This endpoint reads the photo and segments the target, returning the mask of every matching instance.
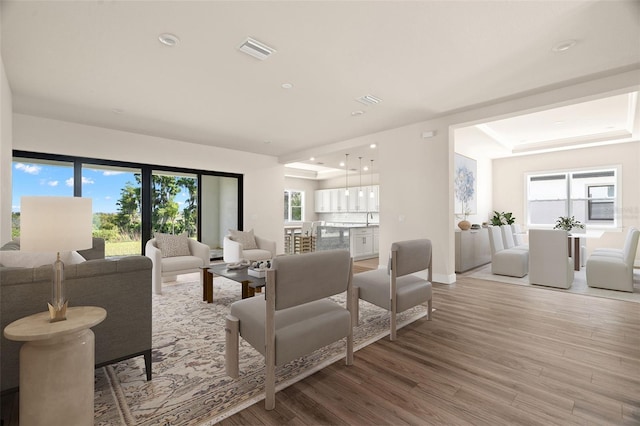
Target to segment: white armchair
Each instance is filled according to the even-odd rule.
[[[195,272],[200,272],[200,268],[210,263],[210,246],[185,236],[180,236],[170,235],[172,241],[178,241],[183,247],[179,250],[165,249],[163,254],[162,244],[159,245],[157,238],[150,239],[146,244],[145,249],[145,255],[151,259],[153,264],[152,273],[152,285],[154,293],[158,294],[162,294],[162,282],[175,280],[178,275]],[[185,242],[180,239],[186,239],[186,250],[185,247]]]
[[[276,253],[276,242],[272,241],[253,235],[253,231],[246,232],[236,231],[230,231],[230,235],[225,236],[223,242],[223,260],[227,263],[234,263],[242,260],[255,261],[272,259]]]
[[[630,229],[622,254],[618,254],[614,252],[602,252],[592,254],[587,261],[587,286],[594,287],[630,292],[634,292],[633,281],[633,267],[635,259],[640,232],[636,229]]]
[[[529,282],[533,284],[566,289],[570,288],[574,280],[574,272],[573,261],[569,256],[568,234],[567,231],[550,229],[531,229],[529,232]]]

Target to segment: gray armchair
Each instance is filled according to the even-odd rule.
[[[354,275],[353,282],[354,292],[357,302],[361,299],[391,311],[390,340],[396,340],[396,314],[426,302],[428,306],[428,319],[431,320],[432,304],[432,248],[431,241],[427,239],[419,239],[392,243],[390,257],[390,270],[379,269],[365,272]],[[428,279],[421,278],[412,274],[428,269]],[[355,320],[358,316],[356,311]]]
[[[273,261],[272,269],[267,271],[266,297],[258,296],[234,302],[226,321],[226,371],[229,376],[237,379],[239,367],[239,335],[265,356],[266,371],[265,386],[266,395],[265,404],[267,411],[275,408],[275,368],[308,353],[346,337],[346,363],[350,366],[353,362],[352,312],[353,307],[351,286],[352,278],[352,260],[348,251],[332,250],[289,256],[276,257]],[[326,298],[347,291],[347,308]]]

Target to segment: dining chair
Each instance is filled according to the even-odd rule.
[[[514,248],[508,249],[504,248],[501,226],[489,226],[489,239],[491,251],[491,270],[492,274],[519,277],[519,278],[528,274],[528,261],[529,251],[516,249]]]
[[[353,278],[353,282],[355,305],[354,325],[357,325],[359,298],[390,311],[390,340],[396,340],[396,314],[426,302],[428,319],[431,320],[432,306],[432,245],[429,239],[417,239],[404,241],[394,242],[391,247],[388,269],[378,269],[355,274]],[[427,279],[414,274],[428,269]]]
[[[346,365],[353,365],[353,336],[352,331],[354,303],[352,285],[352,258],[347,250],[329,250],[297,255],[274,257],[271,269],[267,270],[265,297],[257,296],[234,302],[226,319],[225,334],[226,338],[225,365],[227,375],[234,378],[239,377],[239,335],[265,357],[265,406],[268,411],[275,407],[275,366],[280,366],[346,337]],[[346,307],[327,298],[346,291]]]
[[[573,260],[569,256],[568,232],[564,230],[548,229],[531,229],[529,232],[529,280],[530,284],[540,285],[566,289],[570,288],[574,280],[574,273]]]
[[[593,287],[630,292],[634,291],[633,279],[634,265],[638,242],[640,235],[640,231],[635,229],[630,229],[627,240],[621,256],[614,252],[596,254],[592,254],[587,261],[586,267],[587,285]]]

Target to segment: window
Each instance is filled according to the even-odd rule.
[[[304,215],[304,191],[288,190],[284,190],[284,218],[285,222],[298,221],[303,221]]]
[[[527,208],[528,226],[553,226],[559,216],[573,216],[582,223],[593,226],[609,228],[619,226],[616,211],[619,211],[620,203],[618,196],[620,171],[618,167],[594,170],[581,170],[533,174],[527,175]]]

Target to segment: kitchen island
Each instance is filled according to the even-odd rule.
[[[318,226],[316,241],[316,250],[344,249],[349,250],[354,260],[359,260],[378,257],[378,245],[379,225],[353,224],[345,224],[341,225],[335,224],[335,225]]]

